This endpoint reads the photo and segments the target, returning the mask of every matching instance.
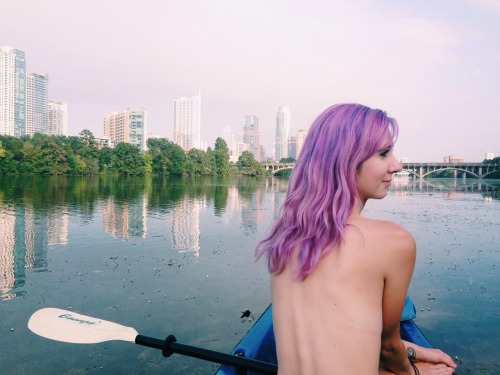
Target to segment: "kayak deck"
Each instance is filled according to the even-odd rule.
[[[234,355],[250,358],[269,363],[277,364],[277,357],[276,353],[275,340],[272,323],[272,305],[270,305],[231,352]],[[410,298],[406,297],[404,308],[401,318],[400,329],[402,339],[414,343],[423,347],[433,347],[425,337],[413,320],[416,316],[414,305]],[[216,375],[222,375],[257,374],[251,371],[247,372],[243,371],[238,372],[235,368],[226,365],[222,365],[216,373]]]

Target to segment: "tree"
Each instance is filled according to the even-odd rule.
[[[99,152],[95,138],[91,131],[87,129],[85,129],[80,132],[78,137],[73,137],[79,139],[75,142],[76,144],[76,148],[74,151],[85,164],[85,168],[78,171],[79,174],[88,174],[86,175],[97,174],[99,171]]]
[[[22,153],[23,153],[23,157],[20,163],[20,173],[28,173],[48,175],[59,175],[64,174],[69,171],[68,156],[66,150],[57,142],[55,137],[53,137],[41,134],[35,134],[32,139],[33,144],[28,141],[24,142]]]
[[[189,175],[193,175],[204,176],[210,175],[213,173],[210,161],[209,155],[205,152],[201,150],[192,148],[187,154],[186,171]]]
[[[145,161],[139,149],[135,146],[124,142],[120,142],[122,143],[117,144],[113,152],[113,169],[120,174],[125,176],[134,175],[145,175]]]
[[[499,165],[500,163],[500,157],[496,157],[492,159],[487,159],[483,160],[483,164],[495,164]],[[488,178],[492,178],[497,179],[495,178],[500,178],[500,170],[498,170],[488,175]],[[483,172],[484,174],[484,169]]]
[[[216,174],[222,176],[231,174],[231,165],[229,161],[229,150],[227,144],[225,140],[220,137],[216,139],[215,146],[213,153],[215,161],[215,165],[216,169],[215,170]]]
[[[86,170],[87,170],[87,166],[85,162],[80,156],[81,155],[75,155],[73,161],[74,166],[74,170],[79,174],[85,174]]]
[[[146,174],[150,174],[152,171],[152,158],[150,154],[148,153],[144,153],[143,156],[145,164],[145,172]]]
[[[0,174],[12,174],[16,173],[16,164],[14,160],[13,161],[12,153],[4,148],[2,143],[1,136],[0,139]]]
[[[500,164],[500,157],[496,157],[492,159],[484,159],[482,163],[485,164]]]
[[[167,151],[167,156],[170,161],[169,168],[169,174],[174,175],[181,175],[185,173],[186,161],[186,155],[183,149],[178,145],[170,141]]]
[[[23,156],[22,151],[24,140],[21,138],[19,138],[11,136],[3,136],[2,139],[2,143],[5,150],[10,152],[13,160],[17,163],[21,160]]]
[[[14,174],[18,173],[18,164],[16,160],[14,160],[13,154],[11,151],[7,150],[6,149],[4,157],[0,158],[0,174]]]
[[[182,175],[186,170],[186,155],[180,146],[164,138],[156,139],[149,138],[147,142],[148,148],[148,152],[151,156],[152,164],[152,173],[160,175]]]
[[[237,167],[240,172],[245,175],[253,175],[251,176],[259,175],[263,175],[265,172],[265,170],[261,163],[255,160],[253,154],[249,151],[244,151],[240,156],[236,164]]]
[[[113,149],[112,149],[108,147],[103,147],[103,148],[99,150],[99,159],[98,157],[99,172],[105,173],[107,172],[111,172],[113,168]]]
[[[95,138],[93,134],[90,130],[87,129],[83,129],[79,134],[79,136],[82,140],[86,146],[92,146],[96,147],[97,146],[96,143]]]

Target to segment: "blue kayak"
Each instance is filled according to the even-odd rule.
[[[275,344],[275,340],[272,323],[272,307],[271,304],[250,329],[243,338],[231,352],[231,354],[242,357],[249,358],[275,365],[277,364],[277,358]],[[414,343],[423,347],[433,347],[425,337],[413,320],[416,316],[416,310],[410,298],[406,297],[404,308],[401,318],[400,329],[402,339]],[[216,373],[216,375],[222,375],[259,374],[255,372],[242,370],[238,371],[233,367],[222,365]]]

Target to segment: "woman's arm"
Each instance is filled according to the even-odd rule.
[[[381,352],[380,359],[382,364],[388,369],[397,374],[403,374],[414,375],[414,370],[407,356],[405,346],[400,337],[400,318],[415,263],[416,247],[413,237],[405,230],[392,223],[387,223],[387,235],[385,239],[383,254],[379,254],[383,257],[384,283],[382,302],[382,310],[383,322],[381,342]]]

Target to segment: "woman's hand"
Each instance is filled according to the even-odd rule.
[[[404,344],[406,348],[410,347],[415,349],[416,355],[415,362],[425,362],[431,364],[439,364],[441,363],[453,369],[456,368],[456,365],[451,357],[442,351],[438,349],[428,348],[423,347],[403,340]]]
[[[421,347],[417,350],[417,356],[416,360],[425,362],[434,363],[436,364],[441,363],[446,365],[454,369],[456,365],[451,357],[442,351],[438,349],[426,348]]]
[[[452,368],[444,363],[417,362],[416,362],[413,363],[418,369],[420,375],[450,375],[454,373],[455,365]]]

